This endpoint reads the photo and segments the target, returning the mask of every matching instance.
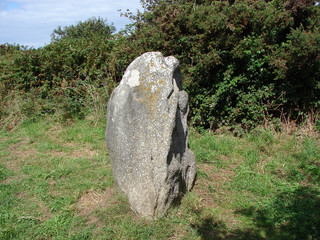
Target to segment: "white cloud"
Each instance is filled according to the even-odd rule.
[[[138,9],[141,9],[140,2],[139,0],[120,0],[116,1],[112,0],[42,0],[0,0],[0,43],[14,43],[36,47],[39,47],[44,45],[50,43],[50,35],[57,26],[68,26],[72,24],[75,24],[80,21],[84,21],[91,17],[98,17],[107,18],[110,24],[113,22],[117,30],[123,29],[125,25],[131,22],[124,17],[120,17],[119,9],[125,10],[129,9],[134,12]]]

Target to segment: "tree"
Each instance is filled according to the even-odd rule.
[[[80,21],[77,25],[73,25],[62,28],[60,25],[57,29],[54,29],[52,35],[51,33],[51,38],[52,42],[58,41],[62,39],[88,38],[92,38],[92,36],[96,36],[105,37],[109,38],[115,31],[116,30],[114,26],[112,25],[107,24],[107,20],[99,17],[100,18],[97,18],[93,17],[83,22]]]

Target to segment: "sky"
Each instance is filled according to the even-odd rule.
[[[0,0],[0,44],[8,43],[11,44],[17,44],[35,48],[42,47],[50,43],[51,39],[50,34],[59,26],[68,26],[77,24],[80,21],[84,21],[92,17],[101,17],[107,20],[109,24],[113,23],[117,30],[124,29],[125,25],[130,23],[129,19],[120,16],[119,8],[124,12],[128,9],[132,12],[136,12],[137,8],[141,10],[140,0]]]

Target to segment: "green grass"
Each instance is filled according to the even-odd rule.
[[[117,192],[112,176],[110,160],[104,141],[105,124],[86,120],[78,120],[72,123],[64,124],[51,121],[40,120],[36,121],[27,121],[11,132],[0,131],[0,239],[320,239],[320,161],[320,140],[313,137],[281,134],[261,129],[256,130],[239,138],[227,132],[218,134],[207,132],[200,134],[191,129],[190,138],[190,146],[196,155],[198,170],[198,178],[194,189],[183,198],[180,206],[173,208],[163,217],[157,220],[142,219],[132,212],[125,198]]]

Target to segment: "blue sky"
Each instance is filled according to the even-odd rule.
[[[54,29],[60,26],[68,26],[76,23],[80,21],[84,21],[91,17],[98,17],[107,18],[109,23],[113,23],[118,30],[123,29],[126,24],[131,22],[124,17],[120,17],[119,9],[125,10],[129,9],[135,13],[137,9],[141,9],[140,0],[54,0],[0,0],[0,44],[6,43],[15,44],[26,45],[30,47],[41,47],[50,43],[50,35]]]
[[[5,2],[4,9],[5,10],[19,9],[20,7],[20,5],[18,3],[14,2]]]

